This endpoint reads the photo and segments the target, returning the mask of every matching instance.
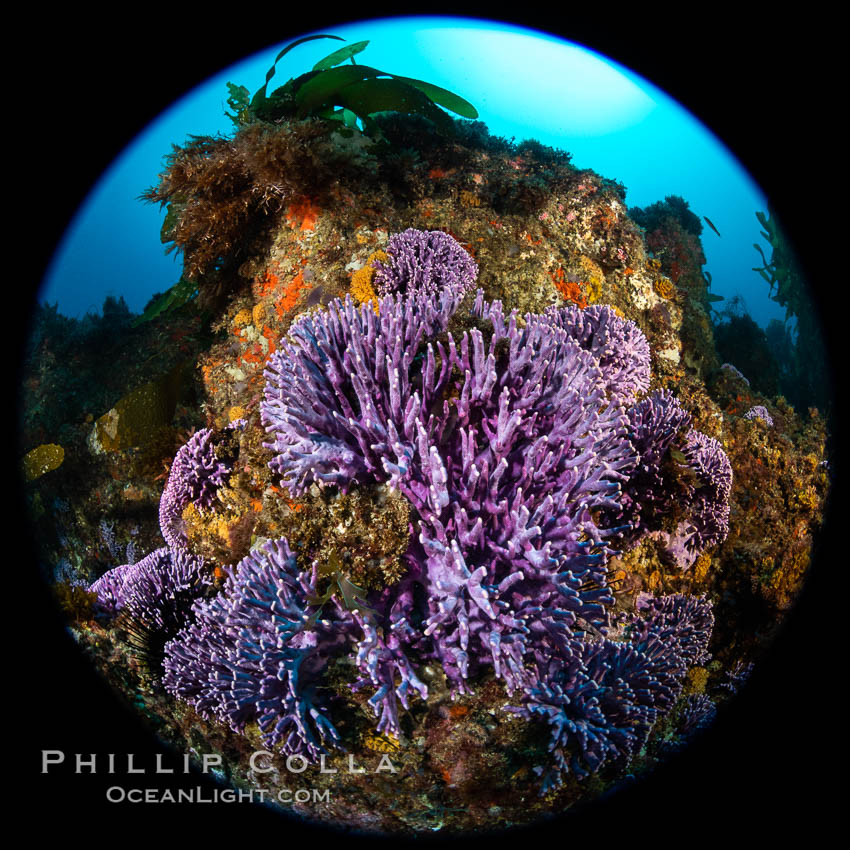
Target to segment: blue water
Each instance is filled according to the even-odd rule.
[[[784,310],[768,299],[768,286],[751,268],[760,263],[752,243],[763,244],[754,211],[766,209],[767,199],[724,144],[677,102],[636,74],[601,55],[555,37],[513,25],[456,18],[417,17],[370,21],[323,30],[351,41],[371,40],[359,61],[398,74],[419,78],[452,90],[474,103],[491,133],[520,141],[528,137],[572,153],[574,166],[591,169],[626,186],[628,206],[645,206],[669,195],[682,195],[696,214],[710,218],[723,237],[704,226],[702,238],[714,292],[728,299],[740,294],[753,318],[764,327],[771,318],[784,319]],[[106,295],[123,296],[131,310],[140,313],[152,294],[169,289],[181,275],[180,254],[165,255],[159,236],[164,211],[137,200],[140,193],[157,182],[164,155],[190,135],[228,133],[234,128],[224,113],[228,80],[256,92],[283,43],[233,65],[184,96],[147,127],[102,176],[71,223],[48,270],[38,300],[56,303],[61,312],[72,317],[99,310]],[[279,64],[269,90],[307,70],[341,43],[320,39],[295,48]]]

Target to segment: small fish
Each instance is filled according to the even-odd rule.
[[[723,238],[719,232],[715,226],[712,222],[708,217],[704,215],[703,217],[706,222],[710,227],[718,236],[718,237]]]

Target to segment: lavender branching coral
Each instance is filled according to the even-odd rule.
[[[165,643],[187,623],[193,602],[206,592],[211,583],[211,575],[202,558],[193,555],[183,549],[163,547],[154,551],[137,563],[118,566],[109,571],[91,585],[89,591],[98,594],[95,606],[96,612],[109,618],[115,618],[124,627],[139,658],[151,668],[158,667]]]
[[[202,510],[210,510],[215,504],[217,491],[225,482],[232,469],[232,465],[216,456],[212,429],[206,428],[195,433],[178,452],[173,461],[166,486],[160,500],[159,515],[161,532],[168,545],[175,548],[186,548],[187,541],[182,514],[190,502]]]
[[[183,550],[164,547],[154,551],[137,563],[118,566],[104,574],[89,587],[90,591],[98,594],[97,606],[101,613],[112,616],[127,608],[156,628],[167,629],[169,623],[180,617],[180,611],[188,607],[185,602],[194,600],[210,582],[203,560]]]
[[[669,391],[645,395],[650,385],[650,348],[639,328],[607,307],[554,307],[522,318],[478,294],[468,298],[478,267],[448,234],[409,230],[390,239],[387,262],[378,265],[379,303],[356,306],[349,297],[297,317],[266,365],[261,417],[273,456],[269,466],[294,498],[314,489],[388,487],[400,492],[410,505],[411,535],[401,578],[353,600],[327,582],[328,564],[297,560],[284,537],[255,548],[229,574],[218,596],[196,600],[191,619],[165,647],[165,689],[237,731],[256,721],[268,746],[312,759],[342,743],[320,689],[330,658],[348,653],[359,671],[353,689],[368,688],[379,732],[400,735],[399,708],[429,696],[418,666],[432,662],[442,669],[453,695],[471,692],[486,674],[498,677],[519,702],[514,713],[549,721],[554,765],[545,771],[544,789],[560,782],[568,770],[580,776],[635,755],[660,714],[671,710],[688,667],[703,660],[712,625],[708,601],[685,596],[654,599],[612,633],[607,566],[611,554],[653,533],[688,559],[726,534],[731,470],[718,442],[690,429],[690,417]],[[203,430],[178,453],[160,508],[163,535],[176,550],[187,546],[181,515],[188,502],[209,510],[233,465],[211,433]],[[697,479],[680,483],[671,474],[674,446]],[[105,604],[119,604],[123,572],[103,581]],[[675,534],[664,524],[674,501],[680,501]]]
[[[409,292],[436,295],[446,289],[462,292],[472,286],[477,276],[477,265],[465,250],[449,235],[441,231],[421,231],[410,228],[401,233],[390,236],[387,248],[388,262],[376,261],[373,266],[378,270],[375,276],[376,290],[380,296],[391,294],[402,295]]]
[[[647,600],[642,608],[644,616],[632,615],[626,630],[629,642],[597,641],[572,641],[565,653],[550,658],[525,688],[526,702],[511,711],[528,718],[542,716],[551,727],[550,746],[555,767],[537,769],[543,776],[543,793],[561,783],[565,773],[571,772],[580,777],[599,770],[605,763],[629,760],[642,746],[657,718],[670,710],[680,694],[684,675],[690,667],[707,659],[706,650],[713,626],[712,606],[703,598],[674,595]]]
[[[668,549],[682,569],[688,569],[705,549],[718,544],[727,537],[729,529],[729,500],[732,484],[732,470],[728,458],[717,440],[692,429],[688,433],[683,451],[688,466],[695,472],[698,482],[687,488],[686,501],[688,518],[679,524],[674,534],[669,537]]]
[[[347,647],[352,625],[351,616],[337,607],[335,612],[322,611],[307,600],[317,596],[317,569],[301,573],[285,538],[257,547],[230,572],[221,594],[210,600],[201,600],[194,606],[194,621],[165,647],[163,686],[173,695],[192,704],[203,717],[220,719],[238,732],[249,722],[258,722],[266,745],[313,758],[325,751],[324,744],[336,744],[340,737],[317,699],[316,687],[329,656]]]
[[[772,416],[763,405],[757,405],[752,407],[745,413],[743,418],[746,420],[751,420],[758,419],[764,422],[769,427],[773,427],[774,423]]]
[[[573,699],[584,658],[599,657],[598,670],[629,652],[627,646],[603,640],[613,598],[607,586],[606,560],[618,541],[632,543],[644,532],[657,529],[654,512],[640,513],[641,500],[656,500],[659,514],[670,489],[659,468],[667,449],[689,418],[669,394],[656,394],[644,403],[635,399],[649,387],[649,346],[639,330],[607,308],[551,308],[541,315],[504,316],[500,302],[486,303],[480,290],[468,316],[477,325],[457,339],[448,329],[467,285],[453,269],[436,276],[428,235],[408,232],[391,255],[387,277],[401,294],[382,297],[377,310],[336,300],[326,312],[300,317],[267,365],[262,417],[275,455],[270,464],[295,496],[314,484],[344,488],[380,481],[400,491],[414,508],[418,533],[407,554],[409,572],[399,585],[373,594],[374,623],[357,617],[363,636],[356,657],[362,679],[378,687],[372,700],[381,730],[398,734],[396,696],[404,706],[411,688],[426,696],[407,655],[439,661],[455,694],[468,691],[471,678],[488,669],[527,697],[560,684],[563,699]],[[692,430],[685,447],[689,463],[706,473],[707,489],[693,488],[689,505],[694,509],[683,545],[691,552],[719,538],[725,487],[712,442]],[[655,677],[660,661],[632,647],[631,678],[620,677],[625,688],[642,676]],[[646,705],[670,709],[673,683]],[[609,758],[601,752],[586,758],[592,771]],[[668,663],[664,675],[685,675],[681,663]],[[416,259],[424,257],[428,271],[416,273]],[[392,640],[380,645],[375,624]],[[617,753],[632,752],[621,740]],[[389,274],[403,256],[396,278]]]

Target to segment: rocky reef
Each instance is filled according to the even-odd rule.
[[[35,332],[29,359],[21,453],[43,567],[57,590],[82,650],[178,751],[224,753],[223,779],[241,788],[282,789],[295,763],[323,799],[287,805],[308,820],[401,834],[502,828],[567,810],[653,768],[712,722],[757,663],[802,587],[829,490],[826,423],[814,408],[803,417],[781,397],[764,397],[716,353],[699,232],[684,201],[629,212],[623,186],[572,166],[568,155],[532,142],[509,144],[472,121],[454,121],[451,133],[437,133],[424,117],[386,114],[376,119],[380,140],[315,119],[250,120],[228,139],[197,139],[173,153],[151,198],[170,205],[163,236],[182,250],[197,297],[97,344],[149,355],[108,398],[75,400],[70,424],[51,394],[65,370],[60,332]],[[252,755],[267,750],[262,770]]]

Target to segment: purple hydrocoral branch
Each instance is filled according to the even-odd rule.
[[[434,295],[449,290],[461,295],[474,284],[478,271],[477,264],[460,244],[448,234],[441,231],[421,231],[411,228],[401,233],[390,236],[386,251],[389,258],[386,262],[376,261],[373,265],[376,270],[375,281],[376,290],[380,296],[413,292]]]
[[[204,718],[216,717],[240,732],[248,722],[257,721],[265,744],[288,754],[298,753],[314,760],[329,746],[338,746],[339,736],[315,692],[329,657],[350,646],[353,620],[347,612],[317,608],[317,569],[301,573],[285,538],[251,551],[229,575],[222,592],[213,599],[199,601],[194,608],[194,621],[166,646],[164,687],[175,696],[192,704]]]
[[[631,525],[630,538],[634,540],[656,527],[660,517],[669,512],[671,499],[676,498],[664,466],[665,456],[682,430],[690,425],[691,417],[669,390],[661,390],[653,393],[630,407],[628,413],[630,438],[638,454],[638,462],[630,477],[623,499],[624,507],[623,520]]]
[[[707,728],[715,719],[717,712],[715,704],[706,694],[689,694],[684,700],[679,716],[679,733],[684,736],[689,737]]]
[[[130,564],[124,564],[111,569],[91,584],[88,590],[97,594],[96,609],[109,616],[114,616],[124,607],[125,599],[123,592],[124,581],[127,574],[136,565]]]
[[[166,486],[160,499],[159,514],[161,532],[167,544],[174,548],[186,548],[188,544],[182,514],[187,506],[192,503],[201,510],[209,510],[215,505],[217,491],[225,483],[232,469],[230,465],[221,460],[216,455],[212,429],[205,428],[195,433],[178,452],[173,461]]]
[[[630,401],[650,387],[650,349],[647,339],[634,322],[620,318],[611,307],[604,305],[592,305],[582,309],[572,306],[547,308],[539,319],[566,330],[579,345],[593,354],[602,371],[607,392],[625,402]]]
[[[348,488],[351,484],[384,479],[386,463],[404,473],[413,449],[416,413],[433,403],[443,390],[448,371],[444,349],[438,345],[439,367],[432,346],[428,352],[420,390],[411,386],[411,367],[424,338],[444,331],[459,301],[446,291],[437,299],[412,294],[397,299],[390,295],[381,300],[378,317],[369,304],[356,307],[350,299],[333,301],[326,311],[305,315],[290,328],[291,342],[284,342],[267,362],[264,400],[261,406],[262,421],[274,441],[265,445],[277,453],[271,465],[294,495],[304,492],[311,482]]]
[[[686,497],[687,507],[687,519],[680,523],[668,540],[667,549],[682,569],[688,569],[705,549],[719,544],[727,537],[729,530],[730,497],[732,484],[732,467],[718,440],[692,429],[687,436],[683,452],[689,467],[697,477],[699,483],[689,487]]]
[[[746,420],[758,419],[762,421],[769,427],[773,427],[774,423],[773,418],[764,406],[760,405],[756,405],[751,408],[745,413],[743,418]]]
[[[112,617],[124,610],[148,629],[164,634],[173,634],[183,625],[194,600],[204,593],[211,580],[203,559],[180,549],[164,547],[156,550],[135,564],[122,565],[112,569],[92,584],[89,591],[97,593],[97,609]]]
[[[378,688],[368,702],[379,719],[377,732],[399,736],[398,703],[408,710],[409,704],[408,694],[417,692],[423,699],[427,699],[428,689],[416,674],[397,634],[390,629],[386,637],[371,618],[355,612],[354,617],[364,633],[358,644],[355,660],[362,676],[353,684],[355,690],[369,683]],[[396,675],[400,681],[396,685]]]
[[[580,778],[600,769],[605,763],[629,760],[643,744],[657,718],[671,708],[681,692],[683,678],[689,667],[704,661],[713,623],[710,604],[703,598],[670,596],[644,601],[645,618],[632,616],[629,629],[632,633],[630,641],[618,643],[606,639],[590,642],[573,640],[563,654],[540,660],[523,688],[524,703],[508,710],[527,718],[543,717],[550,726],[550,747],[555,767],[537,769],[544,777],[541,794],[562,783],[564,774],[571,772]]]

